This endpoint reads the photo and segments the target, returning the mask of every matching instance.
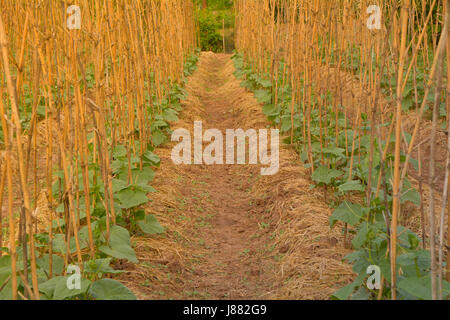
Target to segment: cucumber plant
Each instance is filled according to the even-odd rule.
[[[79,273],[80,285],[79,289],[68,289],[67,283],[73,276],[65,269],[72,263],[71,256],[77,252],[75,237],[69,237],[69,228],[65,215],[67,200],[62,188],[65,179],[63,171],[57,171],[53,174],[56,178],[51,189],[53,198],[60,203],[54,208],[59,217],[52,221],[52,253],[48,252],[51,235],[47,232],[35,234],[35,246],[39,254],[36,260],[40,298],[55,300],[89,299],[110,300],[132,300],[136,298],[132,292],[120,282],[109,278],[113,275],[123,273],[110,265],[116,260],[126,260],[133,263],[139,263],[132,245],[131,234],[159,235],[166,231],[154,215],[146,213],[141,207],[150,201],[148,195],[157,191],[150,185],[160,165],[160,158],[154,153],[155,148],[168,141],[167,136],[170,132],[170,122],[177,121],[181,106],[180,101],[187,97],[187,91],[179,85],[174,83],[167,92],[166,97],[159,102],[154,95],[146,100],[152,131],[152,139],[148,142],[147,151],[140,157],[133,154],[129,155],[126,145],[119,144],[109,148],[108,152],[111,156],[112,189],[117,223],[107,227],[107,209],[103,200],[106,196],[100,168],[93,160],[93,152],[88,159],[88,177],[92,235],[96,251],[94,257],[83,253],[83,265]],[[79,182],[73,187],[78,189],[80,197],[76,200],[76,208],[79,224],[78,237],[80,251],[89,248],[89,231],[86,222],[85,188],[83,182],[82,167],[78,166],[74,181]],[[5,254],[0,257],[0,300],[12,298],[11,271],[11,259],[8,248],[0,248]],[[30,270],[25,270],[22,259],[18,259],[16,268],[18,283],[18,291],[25,296],[28,290],[21,278],[26,274],[31,275]],[[198,49],[193,53],[185,58],[184,75],[186,78],[195,71],[199,53]],[[23,249],[20,245],[17,249],[17,256],[22,257]],[[136,139],[134,149],[138,151],[141,142]],[[152,108],[159,111],[151,117]],[[78,157],[74,163],[81,163]],[[93,148],[92,141],[88,147]]]
[[[393,170],[391,164],[394,156],[388,152],[385,162],[379,150],[384,150],[387,144],[395,143],[392,135],[388,141],[380,141],[376,138],[371,139],[370,134],[371,129],[367,114],[361,114],[361,125],[356,128],[348,127],[342,105],[336,116],[336,110],[330,103],[322,108],[326,108],[326,118],[316,108],[311,111],[309,122],[311,144],[310,157],[307,151],[308,142],[305,137],[302,125],[306,120],[307,115],[300,111],[305,109],[303,105],[294,105],[295,116],[291,117],[292,103],[292,90],[288,84],[281,86],[283,73],[275,74],[273,82],[268,74],[259,74],[254,72],[252,66],[246,62],[242,53],[235,52],[233,59],[236,70],[235,76],[242,80],[241,85],[254,93],[256,99],[263,105],[262,110],[272,124],[279,127],[284,134],[294,133],[283,141],[289,145],[292,141],[307,169],[314,167],[312,179],[318,187],[334,190],[334,201],[330,204],[335,208],[329,219],[331,228],[335,227],[340,222],[351,228],[350,232],[354,235],[351,243],[354,251],[343,259],[352,265],[357,277],[353,282],[334,293],[332,299],[377,299],[379,292],[369,289],[365,281],[369,277],[367,270],[369,266],[379,266],[386,283],[390,283],[391,274],[389,252],[389,222],[393,199],[391,184],[385,183],[385,189],[376,188],[373,182],[384,175],[384,181],[392,180]],[[398,230],[397,258],[398,278],[398,299],[431,299],[430,260],[430,253],[419,245],[421,240],[413,231],[399,225]],[[401,198],[401,203],[410,202],[420,207],[421,197],[406,178]],[[382,297],[389,298],[392,292],[390,286],[384,286],[381,293]],[[443,295],[450,295],[450,283],[444,281]],[[356,202],[348,201],[350,195],[356,195],[362,201]],[[356,164],[351,161],[351,153],[360,160]],[[313,89],[313,101],[319,98]],[[331,100],[322,96],[320,101],[327,102]],[[284,70],[282,61],[277,70]],[[358,145],[353,146],[352,141],[359,141]],[[413,165],[417,166],[416,160],[410,160]],[[370,159],[370,149],[374,150]],[[406,157],[402,155],[403,165]],[[369,190],[369,179],[372,183]],[[336,128],[340,131],[336,135]]]

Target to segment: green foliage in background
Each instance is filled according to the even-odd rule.
[[[233,10],[233,0],[208,0],[208,6],[206,10],[202,9],[202,0],[196,0],[199,10],[197,15],[197,19],[199,27],[200,47],[202,51],[224,52],[223,41],[225,36],[225,44],[227,52],[234,49],[234,33],[233,31],[235,22],[235,18]]]
[[[200,35],[200,46],[202,51],[209,51],[218,52],[223,51],[222,37],[219,32],[221,25],[217,20],[214,15],[208,10],[203,10],[198,13],[198,19]]]
[[[208,9],[211,10],[227,10],[232,8],[233,6],[233,0],[207,0]],[[195,0],[196,4],[200,7],[202,6],[202,0]]]

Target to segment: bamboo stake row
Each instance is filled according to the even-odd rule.
[[[7,242],[11,258],[13,298],[39,299],[38,280],[36,264],[37,255],[48,253],[50,258],[49,277],[54,275],[53,255],[56,251],[53,246],[54,232],[61,233],[60,220],[65,222],[65,266],[74,263],[82,268],[85,260],[94,257],[96,250],[92,232],[93,204],[100,201],[106,210],[106,238],[109,239],[110,228],[116,221],[113,187],[112,152],[118,144],[126,145],[129,160],[133,155],[142,158],[150,143],[152,135],[151,125],[160,112],[159,106],[162,100],[167,98],[172,85],[182,83],[185,59],[196,47],[196,23],[194,19],[194,2],[181,0],[89,0],[67,1],[7,0],[0,3],[0,46],[2,55],[0,97],[0,115],[3,138],[0,142],[0,248]],[[35,234],[48,234],[49,240],[48,247],[35,249]],[[87,225],[89,242],[88,249],[82,249],[79,230]],[[18,291],[18,259],[24,260],[23,275],[19,275],[24,286],[32,290]],[[102,184],[104,198],[100,199],[89,190],[92,182]],[[77,11],[67,11],[72,4],[79,7],[81,29],[67,28],[78,18]],[[71,242],[75,242],[75,253],[70,252]],[[94,167],[98,168],[93,177],[89,169]],[[80,218],[84,209],[86,218]],[[0,256],[7,254],[0,249]],[[31,271],[31,283],[27,275]]]
[[[260,76],[267,77],[272,81],[274,90],[273,105],[278,106],[278,88],[289,82],[292,91],[291,122],[291,142],[293,142],[295,104],[303,118],[301,131],[304,143],[301,147],[307,155],[307,161],[313,174],[317,168],[313,158],[312,138],[315,133],[320,141],[321,165],[331,167],[330,160],[324,156],[323,151],[329,145],[328,132],[333,129],[336,144],[341,133],[338,124],[338,114],[344,112],[346,125],[355,133],[351,138],[344,132],[346,143],[352,146],[345,151],[349,161],[349,181],[354,180],[355,168],[360,165],[361,132],[370,134],[371,147],[369,153],[369,178],[367,182],[367,204],[372,200],[372,186],[376,187],[376,196],[392,187],[393,205],[384,214],[390,236],[391,276],[392,299],[396,299],[397,269],[398,226],[404,224],[400,196],[405,192],[404,185],[407,177],[411,170],[410,159],[418,149],[419,167],[419,188],[422,200],[421,213],[421,228],[424,248],[431,248],[433,299],[439,298],[443,288],[438,288],[437,279],[450,278],[450,267],[448,262],[446,276],[443,270],[444,253],[450,244],[444,242],[449,223],[448,194],[448,160],[450,151],[446,141],[437,140],[439,122],[446,127],[447,135],[449,130],[448,71],[445,79],[445,49],[447,45],[447,65],[450,54],[448,34],[449,0],[398,1],[314,0],[307,1],[289,0],[265,0],[257,1],[235,0],[236,14],[236,46]],[[392,172],[380,170],[377,181],[372,181],[374,151],[381,153],[381,166],[387,163]],[[368,28],[369,22],[376,18],[368,8],[374,5],[378,6],[381,17],[381,29]],[[444,172],[439,177],[436,171],[435,155],[440,152],[446,155]],[[335,128],[328,127],[327,96],[331,99],[330,103],[335,117]],[[311,133],[313,112],[319,114],[319,132]],[[374,140],[385,141],[393,136],[395,143],[374,149]],[[415,109],[405,110],[405,97],[408,93],[412,98]],[[442,196],[437,228],[435,218],[437,213],[435,196]],[[439,115],[439,105],[446,103],[447,114],[444,121]],[[429,140],[417,141],[425,127],[430,131]],[[363,115],[367,115],[370,131],[362,129]],[[423,200],[429,201],[427,220]],[[425,119],[427,109],[431,110],[431,120]],[[443,190],[435,189],[437,179]],[[392,181],[386,181],[386,174],[392,175]],[[447,95],[442,94],[447,80]],[[388,153],[394,154],[393,160],[386,157]],[[434,101],[430,103],[429,98],[434,92]],[[344,243],[348,236],[346,225]],[[427,189],[430,198],[424,197]],[[406,161],[401,161],[402,156],[406,156]],[[285,70],[278,70],[281,64]],[[426,146],[428,154],[423,153]]]

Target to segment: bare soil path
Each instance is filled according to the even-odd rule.
[[[197,271],[191,275],[190,279],[194,285],[193,290],[207,295],[213,299],[223,299],[258,298],[264,293],[260,290],[264,285],[260,276],[262,272],[262,265],[255,255],[261,244],[252,237],[258,230],[258,219],[252,214],[251,199],[249,192],[250,185],[256,177],[257,168],[231,166],[233,165],[214,165],[209,167],[201,166],[186,169],[195,171],[200,182],[195,191],[191,189],[187,196],[192,198],[192,193],[196,193],[209,195],[210,205],[206,207],[204,213],[208,225],[200,231],[200,235],[209,249]],[[232,109],[231,98],[223,94],[221,88],[226,83],[221,74],[230,56],[223,56],[219,55],[199,67],[208,69],[205,79],[205,91],[199,98],[204,108],[205,114],[203,118],[204,130],[214,128],[225,134],[226,129],[237,129],[237,119],[230,113]]]

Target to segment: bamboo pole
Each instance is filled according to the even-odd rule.
[[[396,288],[397,290],[397,271],[396,267],[397,249],[397,228],[398,218],[400,211],[400,196],[401,192],[400,185],[400,156],[401,134],[402,112],[402,102],[403,92],[401,85],[403,79],[406,54],[405,50],[406,48],[407,27],[408,19],[408,11],[410,7],[410,0],[404,0],[401,12],[401,40],[399,58],[398,76],[397,83],[397,91],[396,126],[395,135],[396,139],[395,148],[394,178],[393,189],[393,209],[391,225],[391,246],[390,250],[391,264],[391,285],[392,299],[396,301],[397,295]]]
[[[25,176],[24,159],[22,143],[22,131],[19,112],[18,110],[16,96],[15,87],[13,83],[9,66],[7,46],[7,42],[3,24],[3,20],[0,15],[0,45],[1,47],[3,64],[7,82],[7,86],[10,99],[14,125],[15,127],[15,136],[16,136],[20,178],[25,212],[28,220],[28,228],[30,245],[32,278],[34,295],[35,300],[39,300],[40,296],[39,295],[34,245],[33,218],[31,212],[27,182]]]
[[[3,86],[0,86],[0,119],[4,135],[5,151],[6,149],[5,157],[5,161],[8,196],[8,208],[9,230],[9,252],[11,259],[11,274],[12,298],[13,300],[17,300],[17,259],[16,248],[15,229],[16,231],[15,222],[15,218],[13,212],[13,193],[12,170],[11,160],[12,148],[12,130],[11,135],[9,127],[11,123],[7,116],[3,101],[4,91]]]
[[[443,281],[445,277],[444,270],[444,247],[445,219],[448,197],[450,174],[449,175],[450,167],[450,118],[447,113],[447,129],[448,134],[446,156],[445,176],[444,181],[444,188],[442,197],[442,201],[440,217],[440,226],[439,241],[438,256],[439,260],[438,269],[438,290],[437,294],[439,299],[443,300]],[[448,27],[450,27],[450,0],[446,0],[444,3],[445,13],[445,20],[444,27],[446,30],[442,32],[447,34],[447,75],[450,75],[449,56],[450,40]],[[437,114],[440,101],[442,89],[441,87],[443,79],[439,76],[438,80],[437,91],[435,103],[435,111]],[[449,104],[450,78],[447,77],[447,93],[446,97],[447,105]],[[443,72],[444,64],[444,53],[442,53],[441,72]],[[450,229],[447,228],[447,233],[449,233]],[[449,268],[447,264],[447,269]]]

